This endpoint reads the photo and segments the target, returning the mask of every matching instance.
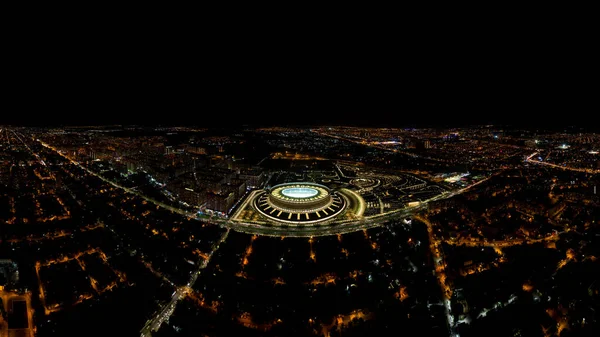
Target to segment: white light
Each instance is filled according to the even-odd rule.
[[[307,198],[315,196],[319,193],[317,189],[306,187],[295,187],[291,188],[286,188],[280,191],[285,196],[292,198]]]

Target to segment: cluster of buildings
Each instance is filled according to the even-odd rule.
[[[45,140],[49,143],[54,144],[66,155],[99,171],[113,171],[122,175],[141,173],[148,174],[152,181],[164,188],[173,197],[185,204],[222,215],[227,214],[234,205],[249,189],[258,187],[265,182],[266,175],[260,168],[249,166],[237,161],[235,157],[227,153],[226,148],[237,141],[225,136],[206,137],[199,141],[193,136],[173,141],[164,135],[138,136],[119,136],[103,133],[78,131],[70,134],[45,134]]]

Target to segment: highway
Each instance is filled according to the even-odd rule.
[[[246,223],[242,221],[230,220],[220,224],[234,230],[244,233],[271,236],[304,237],[343,234],[361,230],[364,230],[380,226],[391,220],[406,218],[417,212],[427,208],[429,203],[453,197],[457,195],[461,194],[501,173],[501,170],[494,174],[473,184],[461,189],[449,192],[445,192],[422,202],[418,205],[404,208],[355,220],[342,221],[338,221],[331,224],[325,224],[318,226],[297,226],[279,227],[266,224]]]
[[[391,220],[399,219],[411,216],[420,211],[427,208],[429,203],[453,197],[467,191],[501,173],[501,170],[467,187],[453,191],[447,191],[413,206],[367,217],[362,217],[357,220],[340,221],[330,224],[318,226],[296,226],[279,227],[266,224],[249,223],[232,219],[202,216],[168,205],[146,196],[136,191],[116,183],[94,172],[63,154],[55,148],[38,140],[43,146],[54,151],[70,162],[94,176],[99,178],[115,187],[136,195],[156,205],[187,217],[228,228],[227,230],[215,245],[206,258],[200,265],[197,271],[193,273],[187,284],[176,288],[171,300],[159,309],[153,318],[148,320],[140,332],[142,337],[149,337],[153,332],[158,331],[163,322],[167,321],[176,308],[178,302],[188,294],[201,272],[209,263],[213,254],[227,237],[230,229],[249,234],[255,234],[271,236],[305,237],[341,234],[380,226]],[[449,313],[450,302],[446,295],[444,301],[449,329],[452,335],[455,335],[453,318]],[[441,287],[446,288],[445,277],[442,269],[437,276]],[[495,242],[494,246],[501,247],[508,246],[508,242]],[[243,209],[252,198],[245,199],[239,209]],[[428,230],[432,235],[432,228],[428,223]],[[473,242],[468,244],[482,244]]]
[[[38,140],[43,146],[54,151],[68,161],[84,170],[90,174],[128,193],[134,194],[147,201],[171,211],[197,220],[245,233],[269,236],[308,237],[313,236],[320,236],[340,234],[377,227],[391,220],[404,218],[409,216],[415,212],[425,209],[429,202],[450,198],[456,195],[463,193],[471,188],[484,182],[501,172],[500,171],[465,188],[449,192],[445,192],[422,202],[418,205],[358,219],[356,220],[339,221],[329,224],[325,224],[318,226],[274,226],[267,224],[251,223],[238,220],[234,220],[235,216],[230,218],[211,217],[190,212],[171,206],[144,195],[130,188],[123,186],[100,175],[65,155],[52,146],[43,142]],[[250,198],[248,198],[243,202],[242,206],[246,205]]]
[[[146,196],[130,188],[123,186],[100,175],[67,156],[52,146],[44,142],[38,140],[43,146],[55,152],[73,164],[79,167],[94,176],[115,187],[139,197],[158,206],[179,214],[205,222],[217,225],[250,234],[256,234],[274,236],[293,236],[302,237],[324,235],[330,235],[348,232],[375,227],[384,219],[380,217],[365,218],[354,222],[343,222],[335,223],[335,226],[292,227],[274,227],[267,225],[263,225],[252,223],[246,223],[225,218],[203,216],[174,207]],[[394,214],[394,217],[398,217],[398,214],[405,214],[402,216],[407,216],[410,212],[396,213],[390,212],[382,215],[387,215]],[[413,211],[417,209],[422,209],[422,205],[405,209],[408,211]],[[244,205],[248,202],[249,198],[242,204]],[[432,198],[431,201],[437,198]]]
[[[203,269],[207,266],[211,259],[214,252],[218,249],[220,245],[227,237],[229,233],[229,228],[213,247],[199,267],[197,271],[193,273],[186,285],[177,288],[170,301],[157,311],[156,315],[146,323],[140,332],[142,337],[150,337],[152,331],[158,331],[162,323],[168,320],[176,308],[177,302],[184,298],[189,292]],[[197,214],[186,211],[163,203],[148,197],[134,190],[116,183],[94,172],[63,154],[55,148],[43,142],[39,141],[45,147],[52,150],[73,164],[81,168],[90,174],[128,193],[134,194],[156,205],[185,216],[193,218],[198,218]],[[39,155],[30,150],[39,160]],[[217,221],[217,224],[221,224],[222,221]],[[216,221],[221,219],[212,219]]]
[[[473,187],[478,185],[503,172],[499,171],[492,175],[473,184],[461,189],[449,192],[445,192],[422,202],[418,205],[397,210],[368,217],[363,217],[357,220],[341,221],[330,224],[326,224],[319,226],[311,226],[295,227],[291,226],[283,227],[266,224],[251,223],[235,220],[236,217],[226,218],[203,216],[174,207],[146,196],[130,188],[123,186],[96,173],[65,155],[52,146],[43,142],[38,140],[43,146],[54,151],[68,161],[84,170],[90,174],[128,193],[134,194],[153,204],[184,216],[244,233],[271,236],[308,237],[341,234],[377,227],[390,220],[405,218],[418,211],[425,209],[428,203],[444,199],[450,198],[467,191]],[[249,197],[241,204],[244,206],[252,199]],[[240,210],[245,207],[240,207]]]
[[[146,196],[140,193],[133,189],[123,186],[103,177],[103,176],[92,171],[78,162],[70,158],[59,151],[55,148],[41,141],[39,141],[43,146],[54,151],[61,156],[73,164],[79,167],[94,176],[113,186],[123,190],[128,193],[136,195],[156,205],[171,211],[185,216],[194,218],[197,217],[197,214],[180,209],[166,204]]]
[[[202,271],[207,267],[214,253],[227,238],[230,230],[251,234],[282,237],[308,237],[341,234],[363,230],[381,226],[391,221],[413,216],[427,225],[431,243],[431,248],[436,264],[436,269],[434,273],[444,293],[444,306],[446,313],[448,327],[452,336],[456,334],[455,330],[456,326],[454,318],[451,314],[451,303],[448,291],[451,287],[446,279],[444,262],[442,253],[439,248],[440,240],[436,240],[433,234],[433,224],[417,214],[428,207],[429,203],[454,197],[466,192],[503,172],[500,170],[481,180],[464,188],[442,193],[411,207],[406,207],[384,213],[383,202],[378,197],[381,210],[381,214],[350,220],[338,221],[311,226],[279,226],[266,223],[247,222],[238,218],[235,214],[230,218],[211,217],[184,210],[164,203],[104,177],[71,158],[54,147],[44,142],[37,140],[44,147],[55,152],[66,160],[82,169],[86,172],[119,189],[137,196],[155,205],[189,218],[223,227],[227,229],[204,258],[186,284],[176,287],[171,299],[166,303],[158,308],[153,317],[147,321],[140,332],[142,337],[148,337],[160,329],[163,322],[168,321],[175,310],[180,300],[184,299],[189,294]],[[473,247],[489,246],[499,249],[523,243],[529,244],[556,240],[564,231],[539,239],[528,239],[492,241],[448,240],[448,243]],[[534,152],[526,158],[525,162],[537,165],[542,165],[559,169],[594,174],[599,174],[600,170],[564,166],[533,159],[539,152]],[[394,152],[398,152],[415,157],[417,155],[387,148],[376,144],[364,143],[324,133],[319,133],[322,135]],[[46,165],[37,153],[35,153],[21,137],[11,130],[13,133],[42,164]],[[255,190],[241,203],[236,214],[245,208],[252,199]],[[343,172],[338,168],[339,173],[343,176]]]
[[[600,169],[596,170],[590,169],[578,168],[566,166],[563,166],[555,164],[537,160],[532,159],[532,157],[539,153],[538,152],[534,152],[534,153],[527,157],[525,161],[529,163],[535,164],[538,165],[543,165],[547,166],[564,170],[567,170],[579,172],[593,174],[598,174],[600,173]]]

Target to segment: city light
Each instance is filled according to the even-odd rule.
[[[600,231],[598,224],[600,165],[597,155],[600,136],[594,132],[501,126],[378,128],[334,126],[209,129],[190,127],[112,125],[73,127],[0,127],[0,331],[0,335],[65,335],[94,326],[94,335],[208,335],[238,333],[265,336],[292,335],[296,336],[403,335],[408,327],[433,336],[540,335],[591,335],[600,324],[593,314],[600,287],[593,277],[600,260],[594,245]]]

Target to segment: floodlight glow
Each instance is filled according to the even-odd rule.
[[[292,198],[307,198],[316,196],[319,192],[315,189],[313,188],[301,187],[294,187],[290,188],[286,188],[280,191],[282,192],[280,193],[287,197]]]

